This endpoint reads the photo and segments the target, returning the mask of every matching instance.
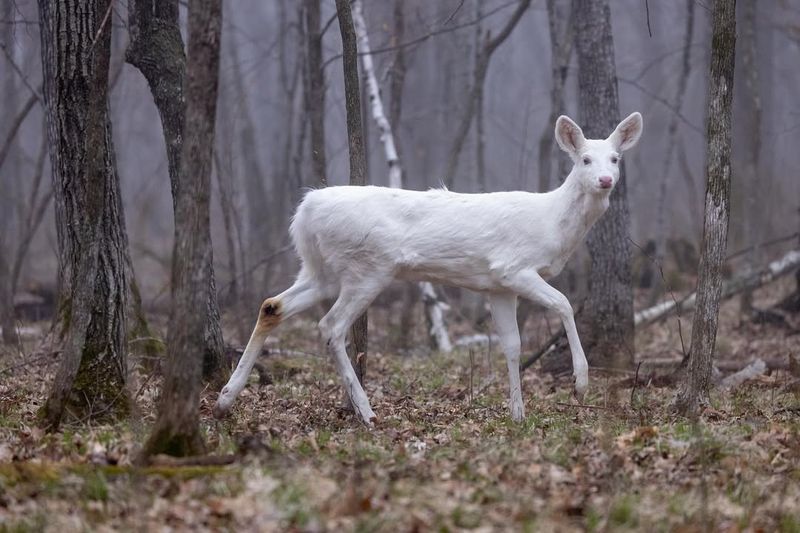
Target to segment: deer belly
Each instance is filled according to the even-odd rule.
[[[496,287],[496,283],[488,267],[486,260],[476,259],[463,256],[459,257],[447,257],[429,258],[425,260],[404,261],[398,270],[396,276],[399,279],[410,281],[423,281],[465,288],[478,291],[490,290]]]

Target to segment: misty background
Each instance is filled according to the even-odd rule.
[[[286,230],[292,213],[305,188],[314,187],[303,91],[304,42],[300,2],[232,0],[224,4],[212,209],[212,235],[221,308],[230,305],[232,281],[238,285],[240,298],[253,302],[284,289],[293,276],[296,264]],[[687,1],[614,0],[611,6],[621,117],[638,110],[644,115],[644,136],[626,160],[632,239],[641,246],[657,238],[659,201],[665,203],[667,237],[700,243],[704,189],[706,92],[711,35],[708,5],[695,1],[686,95],[679,110],[674,105],[685,44]],[[473,75],[478,29],[495,33],[506,23],[517,2],[505,0],[399,0],[405,19],[404,35],[398,36],[394,19],[395,1],[365,1],[365,14],[379,79],[386,99],[399,48],[404,52],[405,73],[400,124],[393,124],[408,188],[417,189],[440,186]],[[754,87],[747,86],[752,67],[737,41],[730,252],[792,234],[800,229],[800,155],[796,136],[800,129],[800,4],[787,0],[757,2],[754,61],[758,74]],[[539,140],[544,130],[550,132],[551,44],[545,1],[537,0],[492,57],[484,92],[485,174],[478,176],[474,124],[459,158],[453,189],[460,192],[538,189]],[[131,253],[145,304],[149,309],[168,309],[173,230],[172,201],[160,119],[143,75],[123,60],[127,41],[127,4],[114,2],[111,19],[114,26],[110,83],[112,126]],[[0,254],[20,248],[37,174],[43,175],[36,198],[46,198],[51,185],[41,101],[37,99],[21,124],[0,171]],[[3,53],[0,59],[0,138],[3,142],[29,99],[41,93],[42,73],[36,1],[3,0],[0,22]],[[333,0],[323,2],[327,171],[331,186],[348,182],[348,161],[340,39]],[[52,202],[45,202],[43,218],[25,256],[17,292],[55,284],[57,249]],[[370,184],[387,185],[387,169],[375,122],[365,114]],[[577,122],[577,60],[572,53],[565,89],[566,110]],[[663,172],[669,124],[677,113],[679,127],[668,173]],[[780,252],[775,246],[760,248],[758,264]],[[754,93],[760,104],[760,125],[753,122]],[[552,189],[564,178],[555,172],[546,178]],[[570,261],[578,269],[586,252]]]

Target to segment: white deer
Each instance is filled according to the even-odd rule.
[[[353,407],[364,423],[371,427],[375,414],[346,354],[345,337],[354,321],[393,279],[442,283],[487,293],[509,370],[511,417],[518,422],[525,417],[519,373],[520,339],[516,318],[517,296],[522,296],[556,312],[563,323],[571,350],[576,394],[581,399],[588,386],[588,366],[575,325],[572,307],[566,297],[544,280],[558,274],[588,231],[609,206],[609,196],[618,180],[621,153],[637,144],[644,124],[638,111],[624,119],[606,140],[586,140],[580,127],[565,115],[558,118],[555,129],[556,141],[575,163],[561,187],[547,193],[501,192],[482,194],[460,194],[441,189],[413,191],[370,186],[338,186],[309,191],[299,205],[289,230],[302,263],[296,282],[286,291],[263,302],[253,333],[235,371],[219,395],[213,414],[224,416],[244,386],[269,332],[282,322],[324,300],[335,298],[335,303],[318,324]]]

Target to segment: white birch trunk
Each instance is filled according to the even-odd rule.
[[[363,4],[361,0],[354,0],[352,14],[359,52],[366,77],[370,111],[380,131],[380,138],[389,169],[388,183],[391,188],[403,188],[402,170],[396,148],[390,123],[385,114],[380,94],[380,90],[374,67],[363,10]],[[429,335],[440,352],[449,352],[453,349],[446,326],[444,315],[448,308],[446,304],[438,299],[432,284],[423,281],[419,286],[423,299],[430,326]]]

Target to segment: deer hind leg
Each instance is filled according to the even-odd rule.
[[[352,365],[347,355],[345,344],[346,335],[352,325],[387,284],[391,281],[390,277],[380,279],[360,280],[355,283],[343,283],[338,298],[330,310],[322,319],[319,324],[320,331],[327,343],[328,349],[339,374],[348,397],[356,412],[367,426],[372,426],[372,419],[376,418],[365,392],[359,382]]]
[[[261,305],[255,326],[244,352],[228,382],[223,388],[214,407],[214,416],[218,418],[225,416],[238,395],[245,387],[250,373],[261,351],[268,334],[282,322],[290,317],[307,309],[326,298],[331,297],[333,292],[331,288],[311,279],[307,278],[301,274],[297,281],[288,289],[277,296],[266,299]]]
[[[494,293],[489,296],[492,314],[508,366],[510,403],[511,416],[514,421],[521,421],[525,415],[521,388],[519,364],[520,358],[521,344],[516,317],[517,305],[517,295],[512,293]]]

